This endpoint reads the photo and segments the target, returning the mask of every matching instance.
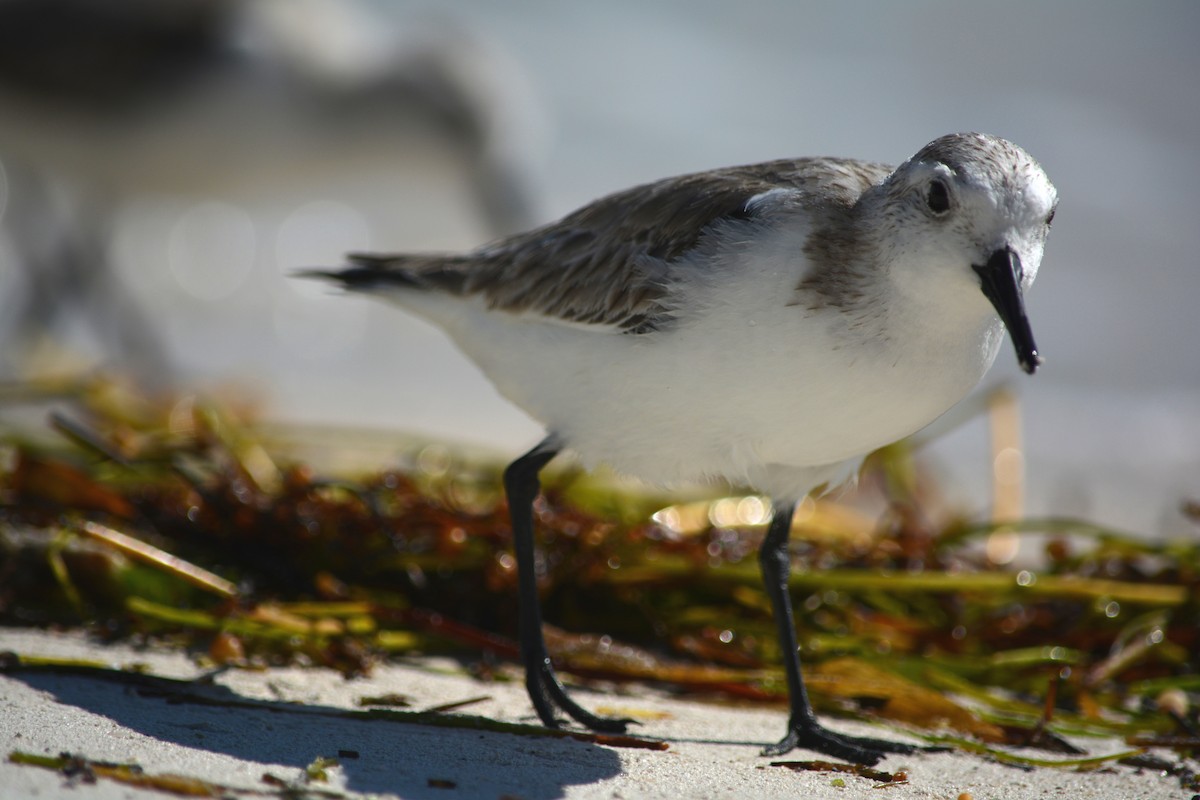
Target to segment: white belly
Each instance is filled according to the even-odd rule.
[[[1000,334],[998,321],[956,341],[955,352],[933,354],[919,342],[851,344],[799,308],[780,306],[776,313],[794,317],[791,325],[768,319],[741,319],[735,328],[712,321],[651,334],[602,333],[465,307],[447,327],[464,352],[477,363],[505,396],[557,435],[589,465],[604,463],[625,474],[658,484],[720,480],[754,487],[778,497],[797,498],[821,482],[848,477],[862,455],[919,430],[959,401],[978,381],[994,357]]]

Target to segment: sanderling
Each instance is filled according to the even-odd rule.
[[[790,695],[789,733],[763,753],[777,756],[798,746],[863,763],[875,763],[887,752],[910,752],[911,745],[846,736],[819,725],[803,685],[787,581],[790,562],[787,542],[795,503],[817,487],[833,485],[853,475],[865,454],[921,429],[960,400],[980,380],[995,358],[1006,326],[1022,368],[1032,374],[1040,363],[1022,298],[1035,277],[1056,204],[1056,191],[1037,161],[1009,141],[977,133],[939,137],[899,167],[838,158],[784,160],[682,176],[615,193],[547,226],[458,255],[353,255],[345,270],[307,272],[392,301],[440,326],[510,400],[546,426],[547,438],[508,467],[504,476],[519,572],[521,647],[530,698],[544,724],[555,726],[557,709],[596,731],[621,731],[628,721],[598,717],[571,701],[557,677],[544,643],[535,577],[532,509],[541,468],[563,449],[651,482],[722,481],[768,493],[775,509],[758,557],[778,628]]]

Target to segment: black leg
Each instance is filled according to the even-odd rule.
[[[847,736],[822,728],[813,712],[802,678],[788,580],[790,569],[788,542],[794,508],[794,503],[775,505],[773,518],[759,552],[759,559],[766,590],[770,598],[778,631],[779,642],[783,655],[789,694],[790,712],[788,733],[780,742],[763,749],[764,756],[778,756],[800,747],[857,763],[874,765],[887,753],[910,753],[918,749],[912,746],[883,740]]]
[[[555,672],[544,641],[535,567],[532,505],[540,491],[539,472],[558,452],[558,443],[550,436],[528,453],[514,461],[505,471],[504,480],[513,533],[513,544],[518,568],[519,590],[519,633],[521,656],[526,672],[526,687],[539,717],[548,727],[556,727],[560,724],[555,715],[556,708],[592,730],[616,733],[624,732],[630,720],[605,718],[592,714],[571,700]]]

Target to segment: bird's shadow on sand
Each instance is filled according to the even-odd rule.
[[[518,796],[526,800],[564,797],[566,787],[597,782],[617,775],[622,770],[617,752],[607,747],[569,739],[524,736],[473,729],[446,728],[353,716],[338,708],[267,701],[247,701],[224,686],[208,685],[180,694],[139,685],[127,685],[90,675],[18,672],[10,675],[31,687],[51,693],[58,701],[107,718],[129,729],[161,741],[194,750],[205,750],[264,765],[264,773],[276,764],[302,769],[320,756],[337,757],[347,777],[347,789],[358,792],[397,794],[407,798],[455,798]],[[289,780],[296,775],[278,775]]]

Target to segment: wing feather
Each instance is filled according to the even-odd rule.
[[[482,295],[491,308],[517,313],[532,313],[573,323],[591,324],[640,334],[659,329],[672,318],[667,296],[671,267],[719,222],[752,221],[762,209],[753,199],[780,188],[794,203],[851,206],[866,188],[884,179],[892,169],[885,165],[838,159],[799,159],[723,169],[659,181],[612,194],[582,208],[555,223],[495,242],[466,255],[351,255],[349,269],[323,275],[339,279],[350,288],[368,289],[380,285],[395,285],[467,295]]]

